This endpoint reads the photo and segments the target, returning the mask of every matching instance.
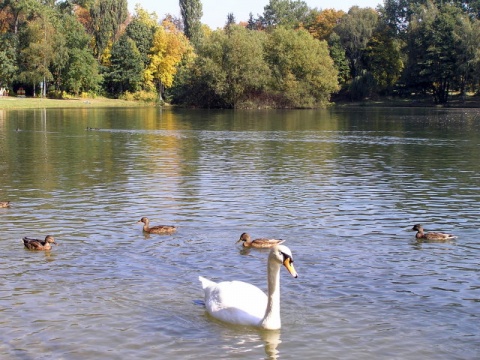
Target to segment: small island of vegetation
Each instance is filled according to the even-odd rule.
[[[103,102],[103,106],[131,106],[169,103],[174,105],[201,108],[311,108],[324,107],[332,103],[410,106],[477,106],[480,80],[480,6],[477,2],[426,0],[405,1],[387,0],[375,9],[353,6],[347,13],[333,9],[309,8],[303,0],[270,0],[262,13],[237,22],[233,13],[227,15],[224,28],[212,29],[200,22],[203,14],[201,0],[179,0],[181,19],[168,14],[162,18],[137,6],[134,14],[129,14],[127,0],[67,0],[63,1],[5,0],[0,5],[0,98],[27,97],[32,106],[87,106]],[[24,102],[0,101],[1,108],[15,107]],[[107,99],[118,99],[113,104]]]

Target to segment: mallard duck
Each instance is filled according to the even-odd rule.
[[[243,247],[265,248],[270,248],[276,245],[279,245],[285,241],[286,240],[276,239],[260,238],[253,240],[251,238],[249,234],[247,233],[242,233],[237,243],[242,241],[243,243]]]
[[[457,237],[455,235],[437,232],[432,232],[424,233],[424,230],[421,224],[415,224],[412,228],[413,231],[417,231],[416,235],[414,236],[418,239],[431,240],[449,240],[454,239]]]
[[[156,234],[169,234],[173,233],[177,230],[176,226],[168,225],[161,225],[149,227],[149,220],[147,217],[143,217],[136,223],[143,223],[143,231],[147,233]]]
[[[10,207],[10,201],[0,201],[0,208],[5,208]]]
[[[51,244],[55,244],[56,246],[56,243],[53,236],[49,235],[47,236],[46,236],[45,240],[33,239],[26,237],[23,238],[23,242],[25,247],[30,250],[50,250],[51,248]]]
[[[268,295],[254,285],[240,281],[228,281],[216,283],[201,276],[199,278],[205,295],[204,300],[207,313],[217,319],[232,324],[259,327],[265,329],[273,330],[281,328],[280,309],[280,279],[279,275],[281,265],[284,265],[293,277],[297,278],[297,273],[293,265],[292,253],[289,248],[283,245],[277,245],[271,249],[268,258],[267,272],[268,288]]]

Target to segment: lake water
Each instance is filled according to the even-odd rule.
[[[478,359],[480,355],[480,110],[351,108],[314,111],[199,111],[132,108],[104,109],[0,110],[0,200],[11,200],[12,208],[0,209],[0,359],[379,359]],[[252,235],[283,238],[292,251],[299,276],[297,280],[281,269],[282,330],[270,332],[219,323],[205,314],[198,274],[214,280],[244,280],[266,289],[266,251],[242,251],[235,243],[243,231]],[[416,242],[411,226],[421,222],[427,231],[453,232],[459,238],[446,243]],[[59,244],[49,252],[25,251],[20,238],[26,236],[43,238],[51,233]],[[180,229],[172,236],[144,235],[137,221],[147,215],[153,224],[176,224]]]

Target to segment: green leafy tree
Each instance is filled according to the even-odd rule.
[[[203,15],[202,4],[200,0],[179,0],[179,3],[184,26],[184,32],[186,36],[191,42],[194,46],[198,46],[202,37],[202,28],[201,19]]]
[[[326,105],[330,98],[331,93],[338,90],[337,71],[330,56],[326,41],[319,41],[315,39],[305,30],[292,30],[279,27],[274,30],[269,37],[265,48],[267,61],[272,69],[274,78],[273,89],[283,96],[287,107],[314,107]]]
[[[0,86],[10,86],[16,74],[17,70],[17,58],[16,54],[15,37],[11,34],[5,33],[0,35]]]
[[[181,83],[177,83],[174,92],[176,101],[195,106],[213,108],[217,107],[226,108],[238,108],[245,107],[248,102],[265,91],[270,79],[270,71],[264,57],[263,49],[267,34],[263,32],[249,30],[237,25],[231,25],[228,29],[213,31],[202,43],[197,52],[197,56],[191,67],[184,69],[181,75]]]
[[[136,46],[134,41],[126,35],[124,35],[116,42],[115,42],[112,48],[110,61],[111,65],[104,71],[104,82],[110,94],[119,95],[127,91],[132,92],[137,91],[142,81],[143,65],[142,57]]]
[[[52,73],[53,81],[56,90],[60,90],[63,86],[63,78],[64,70],[68,63],[69,58],[69,54],[68,49],[66,43],[65,32],[57,31],[54,36],[52,40],[52,56],[50,64],[50,72]],[[61,28],[57,27],[58,30],[61,30]]]
[[[263,27],[268,28],[279,26],[282,26],[290,28],[298,28],[305,22],[308,17],[310,11],[308,6],[305,1],[297,0],[270,0],[268,5],[264,6],[264,12],[261,20]]]
[[[357,6],[353,6],[346,15],[341,18],[334,31],[338,34],[343,47],[344,47],[346,56],[349,62],[350,70],[350,75],[352,79],[362,74],[363,67],[362,60],[363,54],[378,24],[378,15],[376,11],[370,8],[360,8]]]
[[[465,95],[467,89],[473,90],[477,88],[480,80],[480,53],[479,49],[480,43],[480,20],[463,13],[458,14],[453,36],[454,36],[455,42],[456,52],[458,55],[456,67],[458,74],[458,84],[461,95]]]
[[[95,46],[94,50],[98,60],[102,56],[109,43],[113,43],[114,39],[118,36],[121,27],[127,18],[128,13],[127,0],[96,0],[90,9],[90,14],[92,23],[93,33],[95,41]]]
[[[20,42],[23,46],[19,55],[19,68],[20,72],[18,76],[18,81],[31,84],[35,90],[36,85],[42,82],[45,84],[53,79],[53,75],[50,69],[51,64],[54,60],[55,56],[56,45],[55,41],[60,35],[56,31],[54,25],[50,20],[52,13],[48,7],[43,7],[42,11],[32,20],[28,22],[26,27],[22,29],[22,33],[20,37]]]
[[[459,14],[459,9],[454,6],[448,4],[438,8],[433,3],[429,3],[425,6],[419,7],[418,11],[412,19],[409,30],[408,55],[408,85],[421,89],[426,92],[431,90],[435,102],[445,104],[448,100],[449,92],[454,85],[459,73],[458,65],[462,56],[456,44],[458,40],[455,35],[456,20]]]
[[[348,61],[345,54],[345,50],[342,45],[339,36],[334,32],[330,34],[328,41],[330,55],[333,61],[338,73],[338,81],[340,85],[346,84],[350,78],[350,70]]]
[[[126,29],[126,33],[135,43],[139,52],[140,52],[144,66],[146,66],[149,62],[149,56],[150,50],[153,44],[153,40],[155,29],[155,27],[151,26],[137,18],[134,18],[129,24]]]
[[[98,63],[93,55],[92,49],[89,46],[91,38],[85,31],[83,27],[75,17],[66,13],[63,18],[63,29],[66,41],[66,47],[68,54],[68,59],[62,72],[62,90],[68,91],[77,95],[81,93],[90,91],[97,92],[101,81],[101,77],[99,73]]]
[[[223,43],[222,50],[222,54],[221,65],[225,73],[224,96],[225,101],[229,106],[234,108],[239,107],[241,103],[247,99],[250,94],[263,90],[270,76],[270,71],[267,64],[264,59],[263,46],[265,39],[264,34],[254,32],[243,27],[235,25],[231,25],[226,33]]]
[[[402,59],[401,48],[401,43],[393,37],[388,27],[384,26],[379,28],[375,31],[370,39],[364,52],[363,62],[366,70],[370,73],[375,81],[375,90],[378,92],[387,92],[391,90],[401,76],[404,67]]]
[[[154,13],[149,13],[138,5],[135,7],[136,14],[126,28],[126,33],[135,43],[143,59],[144,67],[146,67],[150,61],[149,56],[153,43],[154,34],[159,26],[158,21],[158,16]]]

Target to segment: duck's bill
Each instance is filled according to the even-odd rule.
[[[293,277],[296,278],[298,277],[298,275],[293,265],[293,262],[291,258],[286,258],[284,262],[283,263],[286,268]]]

